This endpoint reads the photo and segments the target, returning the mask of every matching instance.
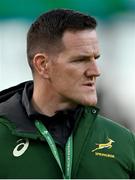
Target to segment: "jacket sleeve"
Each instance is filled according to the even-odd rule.
[[[132,150],[132,154],[129,155],[131,155],[132,163],[132,168],[131,177],[129,178],[134,179],[135,179],[135,134],[131,132],[131,142],[132,142],[131,146]]]

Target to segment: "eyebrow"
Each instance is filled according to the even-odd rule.
[[[76,59],[90,59],[92,57],[88,55],[79,55],[77,56],[73,56],[69,59],[71,60]],[[97,59],[101,56],[99,55],[97,55],[96,54],[95,59]]]

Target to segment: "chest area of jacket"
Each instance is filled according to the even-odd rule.
[[[2,175],[0,176],[4,178],[61,178],[62,176],[61,172],[57,163],[48,145],[45,141],[34,140],[26,138],[17,137],[13,136],[13,138],[9,140],[5,140],[4,146],[1,145],[1,151],[0,155],[1,161],[0,165],[4,170]],[[81,139],[75,140],[73,148],[73,158],[72,177],[77,178],[119,178],[123,177],[124,178],[128,178],[128,167],[126,174],[125,168],[129,164],[124,164],[123,157],[121,156],[119,147],[117,147],[117,141],[112,137],[108,137],[100,139],[97,136],[97,140],[89,135],[83,143],[80,143]],[[64,170],[65,158],[65,153],[58,145],[57,147]],[[8,175],[8,177],[5,176]]]

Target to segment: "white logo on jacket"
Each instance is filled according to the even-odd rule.
[[[13,155],[16,157],[18,157],[22,155],[23,153],[24,155],[24,153],[27,149],[29,145],[29,140],[25,138],[26,139],[20,139],[16,142],[19,143],[14,149],[13,151]]]

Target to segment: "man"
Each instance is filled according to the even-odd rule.
[[[33,81],[25,82],[21,84],[3,91],[0,94],[0,168],[0,178],[36,178],[59,179],[64,178],[68,179],[91,178],[118,178],[135,178],[135,137],[129,130],[97,114],[99,110],[95,106],[97,102],[96,85],[96,78],[101,74],[97,65],[97,60],[100,56],[96,31],[96,20],[92,17],[72,10],[56,9],[41,15],[31,26],[28,32],[27,39],[27,49],[28,61],[32,71],[33,77]]]

